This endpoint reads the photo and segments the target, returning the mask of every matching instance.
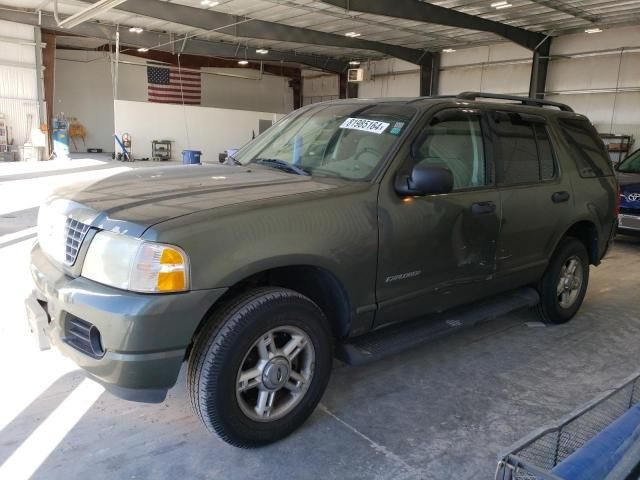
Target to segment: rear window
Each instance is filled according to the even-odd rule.
[[[498,151],[501,159],[501,175],[500,184],[507,185],[532,184],[552,180],[556,175],[556,164],[552,148],[543,119],[531,116],[525,116],[512,112],[494,112],[494,117]]]
[[[577,119],[560,119],[561,129],[566,140],[569,145],[572,156],[578,168],[580,176],[588,178],[593,177],[611,176],[614,174],[612,168],[607,152],[603,143],[594,127],[587,120]]]

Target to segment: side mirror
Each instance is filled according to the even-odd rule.
[[[446,168],[427,165],[418,163],[414,167],[410,175],[399,175],[396,179],[395,189],[400,196],[424,196],[430,194],[442,194],[452,192],[454,183],[452,172]]]

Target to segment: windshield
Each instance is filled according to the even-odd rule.
[[[626,159],[618,166],[618,171],[625,173],[640,173],[640,150],[638,150],[632,154]]]
[[[371,178],[387,153],[405,130],[416,111],[412,106],[393,104],[363,105],[354,103],[318,105],[289,115],[239,151],[234,157],[237,162],[244,165],[252,163],[278,169],[292,174],[332,176],[352,180],[367,180]]]

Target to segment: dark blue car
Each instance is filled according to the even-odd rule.
[[[618,232],[625,234],[640,234],[640,149],[638,149],[617,166],[618,181],[620,186],[620,212],[618,226]]]

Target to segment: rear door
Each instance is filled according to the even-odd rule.
[[[568,175],[562,175],[554,151],[545,117],[508,111],[495,111],[490,115],[497,160],[497,178],[502,214],[497,255],[497,275],[514,279],[514,287],[536,280],[545,269],[548,257],[553,248],[559,231],[564,231],[573,212],[573,202],[571,186]]]
[[[397,171],[390,171],[381,186],[379,204],[380,243],[377,282],[377,297],[379,309],[376,319],[376,325],[404,320],[447,308],[484,296],[484,289],[494,273],[496,248],[500,214],[499,197],[494,185],[492,159],[486,138],[486,127],[483,113],[479,110],[450,108],[440,111],[426,121],[412,145],[410,152]],[[454,191],[448,194],[401,198],[393,187],[395,175],[410,171],[417,162],[449,168],[454,175]]]

